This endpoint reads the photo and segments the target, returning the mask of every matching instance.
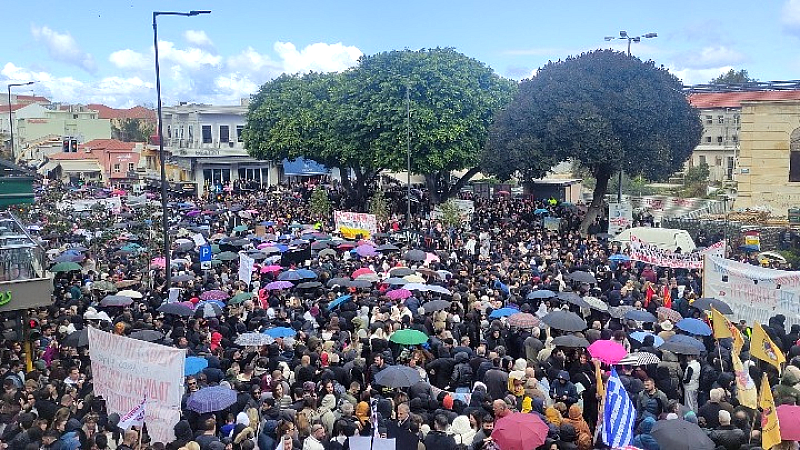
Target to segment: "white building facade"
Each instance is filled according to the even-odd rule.
[[[258,188],[277,184],[279,174],[277,165],[271,161],[258,160],[249,156],[244,147],[242,133],[246,122],[247,104],[244,100],[241,105],[229,106],[219,106],[183,103],[178,106],[163,108],[163,128],[165,149],[171,153],[171,163],[188,173],[188,178],[197,184],[197,193],[202,196],[211,192],[238,187]]]

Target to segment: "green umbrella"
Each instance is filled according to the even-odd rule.
[[[92,289],[97,290],[115,293],[118,289],[116,287],[112,282],[105,280],[101,280],[92,284]]]
[[[248,230],[250,228],[246,225],[237,225],[239,226],[235,226],[233,229],[234,232],[240,232]]]
[[[225,251],[217,255],[217,259],[224,261],[231,261],[235,260],[239,258],[239,256],[237,253],[229,251]]]
[[[221,252],[220,246],[217,244],[211,244],[211,250],[213,254],[217,254]]]
[[[424,333],[418,330],[412,329],[405,329],[394,332],[390,337],[390,341],[396,343],[403,345],[416,345],[424,343],[428,341],[428,336]]]
[[[231,298],[228,302],[229,305],[233,305],[252,299],[253,295],[251,293],[247,292],[243,292],[238,294]]]
[[[223,261],[218,259],[212,259],[211,264],[213,266],[219,266],[223,264]]]
[[[50,268],[50,271],[55,273],[60,272],[81,271],[82,267],[78,264],[74,262],[62,262],[54,265]]]

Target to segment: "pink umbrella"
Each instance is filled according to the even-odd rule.
[[[426,256],[425,260],[425,264],[429,264],[432,262],[439,262],[440,260],[440,258],[436,255],[432,253],[427,253]]]
[[[588,350],[591,356],[598,359],[607,364],[616,364],[625,357],[628,353],[623,346],[610,340],[597,340],[588,347]]]
[[[376,247],[376,244],[370,240],[368,240],[362,239],[358,241],[358,246],[368,245],[374,247]]]
[[[166,267],[166,263],[165,258],[161,257],[156,257],[158,258],[153,258],[151,261],[151,266],[155,267],[156,268],[162,268],[162,269]]]
[[[193,310],[194,310],[196,305],[193,302],[189,301],[183,301],[177,303],[190,308]]]
[[[272,246],[270,245],[272,244],[264,242],[266,243],[262,243],[257,246],[257,249],[262,249]]]
[[[386,295],[389,299],[396,300],[400,299],[404,300],[412,296],[412,292],[408,290],[404,289],[397,289],[386,292]]]
[[[490,437],[495,441],[500,449],[505,450],[532,450],[542,445],[545,441],[547,437],[549,428],[536,414],[516,413],[512,413],[496,422]]]
[[[277,272],[281,271],[283,269],[281,266],[277,265],[270,265],[262,268],[262,271],[266,273]]]
[[[355,279],[362,275],[369,274],[374,274],[376,273],[372,270],[368,268],[360,268],[353,272],[351,275],[352,278]]]
[[[200,300],[224,300],[230,298],[227,292],[217,289],[204,292],[200,295]]]
[[[780,432],[782,440],[793,441],[800,440],[800,413],[800,406],[784,404],[777,407],[778,420],[780,424]]]

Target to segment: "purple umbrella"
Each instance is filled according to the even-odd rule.
[[[292,288],[294,286],[292,282],[286,281],[275,281],[267,284],[265,287],[268,290],[279,290]]]
[[[221,386],[212,386],[198,390],[188,398],[186,405],[187,409],[203,414],[210,412],[220,411],[234,404],[237,399],[237,394],[234,390]]]
[[[191,210],[193,211],[189,211],[186,215],[188,217],[196,217],[200,215],[202,211],[198,210]]]
[[[204,292],[200,295],[200,300],[224,300],[230,298],[227,292],[220,290],[217,289]]]
[[[359,256],[364,257],[372,257],[377,256],[378,253],[376,252],[375,247],[374,247],[370,245],[361,245],[357,247],[356,252]]]

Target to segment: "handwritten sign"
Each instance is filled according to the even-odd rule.
[[[175,439],[173,427],[180,419],[181,400],[183,393],[183,381],[185,358],[185,350],[173,348],[116,335],[89,327],[88,332],[90,356],[93,376],[94,392],[106,400],[108,412],[115,412],[123,416],[141,403],[143,397],[147,397],[147,409],[146,424],[150,435],[154,442],[168,443]]]
[[[800,272],[793,272],[764,268],[708,255],[704,274],[704,285],[703,292],[705,296],[717,298],[729,304],[734,312],[733,316],[738,320],[746,320],[750,325],[755,321],[768,324],[768,318],[782,313],[786,318],[786,325],[800,324]]]
[[[718,242],[700,251],[696,251],[685,253],[676,253],[659,248],[631,235],[631,249],[630,258],[635,261],[639,261],[655,265],[661,267],[667,267],[677,269],[702,269],[704,262],[704,255],[716,256],[722,258],[725,254],[726,246],[725,241]]]
[[[617,235],[624,230],[633,226],[633,222],[632,209],[629,203],[625,202],[621,203],[609,203],[608,233],[612,235]]]
[[[346,211],[334,211],[334,218],[336,226],[344,238],[349,239],[354,239],[359,235],[365,239],[369,239],[371,235],[377,233],[377,220],[375,215],[371,214]]]

